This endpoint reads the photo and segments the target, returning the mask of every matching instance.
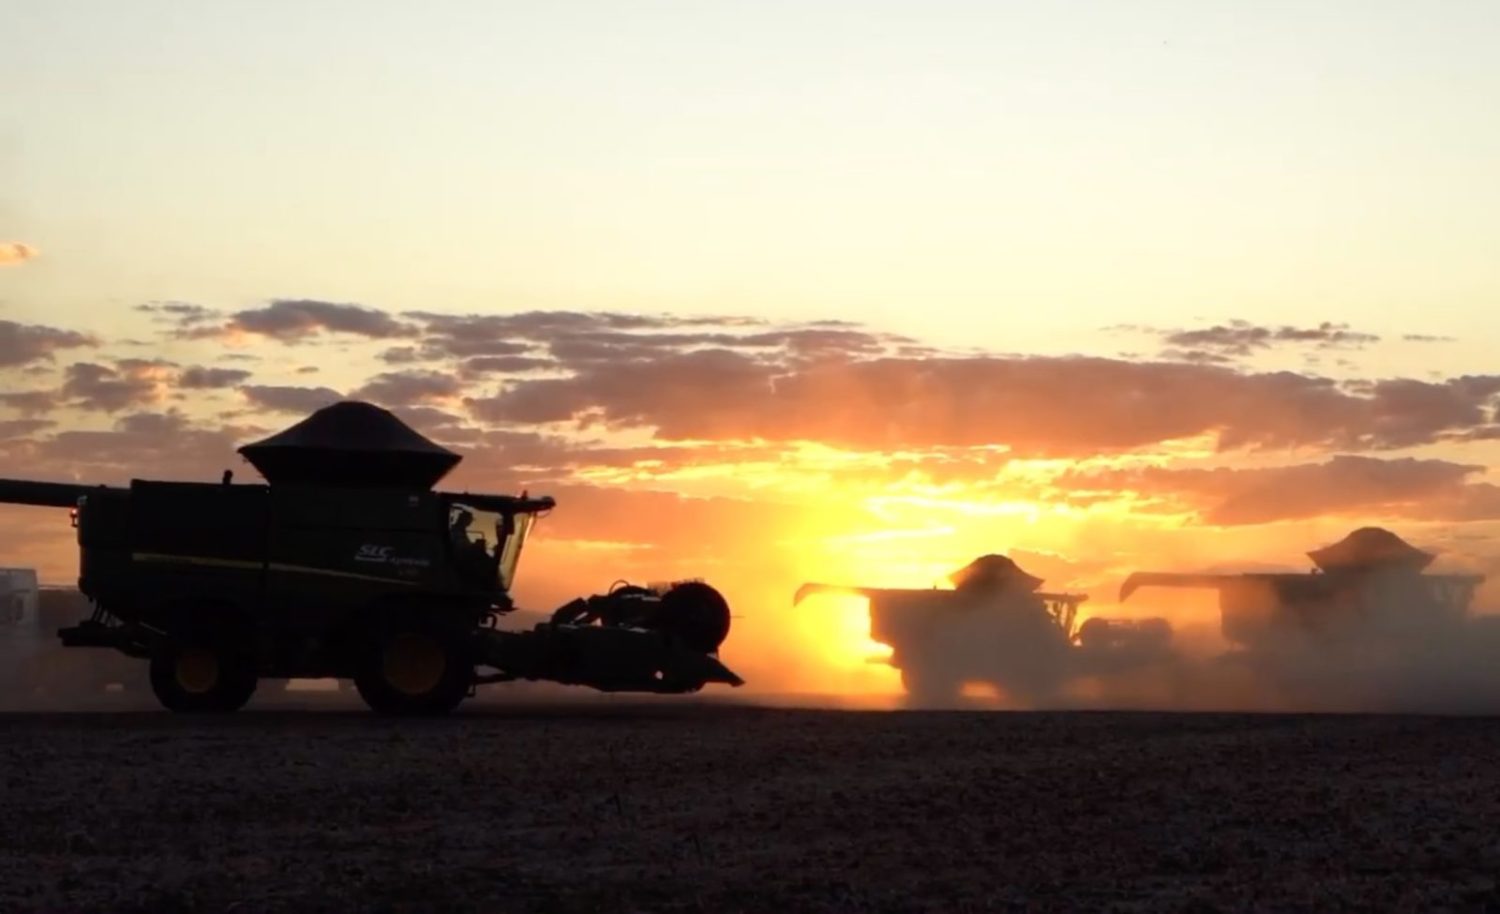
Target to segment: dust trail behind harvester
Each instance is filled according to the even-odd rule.
[[[0,711],[51,711],[150,707],[144,672],[135,661],[108,651],[65,651],[56,635],[57,628],[88,616],[90,607],[86,598],[75,588],[40,585],[35,570],[27,568],[0,569]]]
[[[1162,588],[1195,588],[1218,597],[1218,632],[1210,639],[1175,630],[1164,618],[1092,618],[1075,625],[1083,595],[1042,592],[1038,580],[1002,556],[985,556],[953,575],[953,590],[855,589],[869,600],[872,637],[892,647],[891,664],[900,670],[907,706],[927,708],[996,706],[1021,709],[1113,708],[1191,710],[1455,713],[1500,713],[1500,616],[1478,615],[1471,607],[1481,576],[1427,574],[1433,555],[1413,548],[1388,531],[1365,527],[1332,546],[1309,553],[1318,568],[1307,574],[1191,574],[1146,571],[1128,577],[1119,598],[1141,604]],[[814,584],[798,591],[798,602],[828,588]],[[998,700],[973,700],[974,691],[993,693]]]

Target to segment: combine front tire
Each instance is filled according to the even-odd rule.
[[[384,628],[363,650],[355,677],[355,685],[361,697],[371,709],[381,714],[415,716],[439,716],[453,711],[467,695],[473,679],[473,663],[464,637],[458,632],[439,625],[413,620],[401,620]]]
[[[231,650],[204,643],[173,645],[151,658],[149,676],[153,691],[161,704],[171,711],[184,713],[233,712],[243,707],[254,693],[257,683],[255,672],[248,661]]]

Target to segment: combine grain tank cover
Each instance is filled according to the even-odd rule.
[[[441,479],[463,458],[423,437],[387,410],[360,401],[345,401],[323,408],[277,435],[242,447],[238,451],[273,485],[301,485],[355,488],[392,488],[429,489]]]
[[[1307,554],[1325,572],[1361,570],[1380,568],[1403,568],[1415,571],[1421,571],[1435,559],[1434,555],[1412,547],[1395,534],[1382,528],[1368,527],[1356,530],[1339,542]]]
[[[1019,589],[1031,593],[1041,586],[1043,579],[1037,578],[1025,572],[1010,558],[997,554],[988,554],[978,558],[963,568],[951,574],[949,578],[957,590],[988,590]]]

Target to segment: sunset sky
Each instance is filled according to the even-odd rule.
[[[378,402],[467,457],[447,485],[551,493],[560,500],[522,564],[521,602],[544,609],[615,580],[703,576],[727,590],[738,614],[725,657],[748,678],[786,688],[890,689],[892,678],[860,666],[859,619],[840,607],[789,609],[791,590],[808,578],[925,587],[982,552],[1008,552],[1051,587],[1084,590],[1107,613],[1122,575],[1135,568],[1306,567],[1304,552],[1367,522],[1390,527],[1453,567],[1500,573],[1500,373],[1493,344],[1500,339],[1500,6],[1492,2],[829,2],[172,2],[7,4],[0,32],[0,476],[99,481],[254,474],[232,450],[344,395]],[[0,566],[33,565],[58,582],[76,573],[66,518],[41,509],[0,510]]]

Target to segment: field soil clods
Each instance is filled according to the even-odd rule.
[[[444,721],[386,721],[361,712],[252,711],[226,719],[190,719],[158,713],[4,715],[0,720],[0,910],[705,912],[836,911],[1493,909],[1499,905],[1500,721],[1478,718],[1126,714],[880,713],[787,710],[691,703],[593,703],[478,705]]]

